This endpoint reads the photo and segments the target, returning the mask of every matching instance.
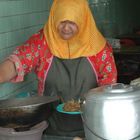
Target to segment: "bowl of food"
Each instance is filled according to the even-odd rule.
[[[56,109],[57,111],[61,113],[70,114],[75,115],[73,114],[77,115],[75,114],[81,114],[80,103],[79,102],[74,100],[71,100],[65,103],[59,104]]]

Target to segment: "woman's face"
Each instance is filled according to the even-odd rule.
[[[64,21],[60,22],[60,23],[57,28],[58,32],[62,39],[67,40],[69,40],[70,39],[78,33],[78,25],[77,27],[76,23],[72,22],[67,20],[68,21]]]

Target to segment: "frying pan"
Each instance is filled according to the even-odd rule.
[[[10,99],[0,100],[0,125],[1,127],[16,128],[14,129],[21,128],[27,128],[32,126],[48,118],[51,112],[51,108],[50,107],[51,103],[57,102],[60,99],[56,96],[52,97],[53,96],[32,96],[34,97],[22,98],[14,98]]]

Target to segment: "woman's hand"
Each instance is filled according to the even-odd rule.
[[[15,77],[17,75],[15,66],[13,62],[9,60],[6,60],[0,64],[0,83],[3,83],[8,81]]]
[[[84,140],[82,138],[78,137],[74,137],[74,139],[72,140]]]

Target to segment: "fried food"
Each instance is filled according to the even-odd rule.
[[[77,101],[72,100],[67,102],[64,104],[63,110],[67,112],[75,112],[80,111],[80,103]]]

